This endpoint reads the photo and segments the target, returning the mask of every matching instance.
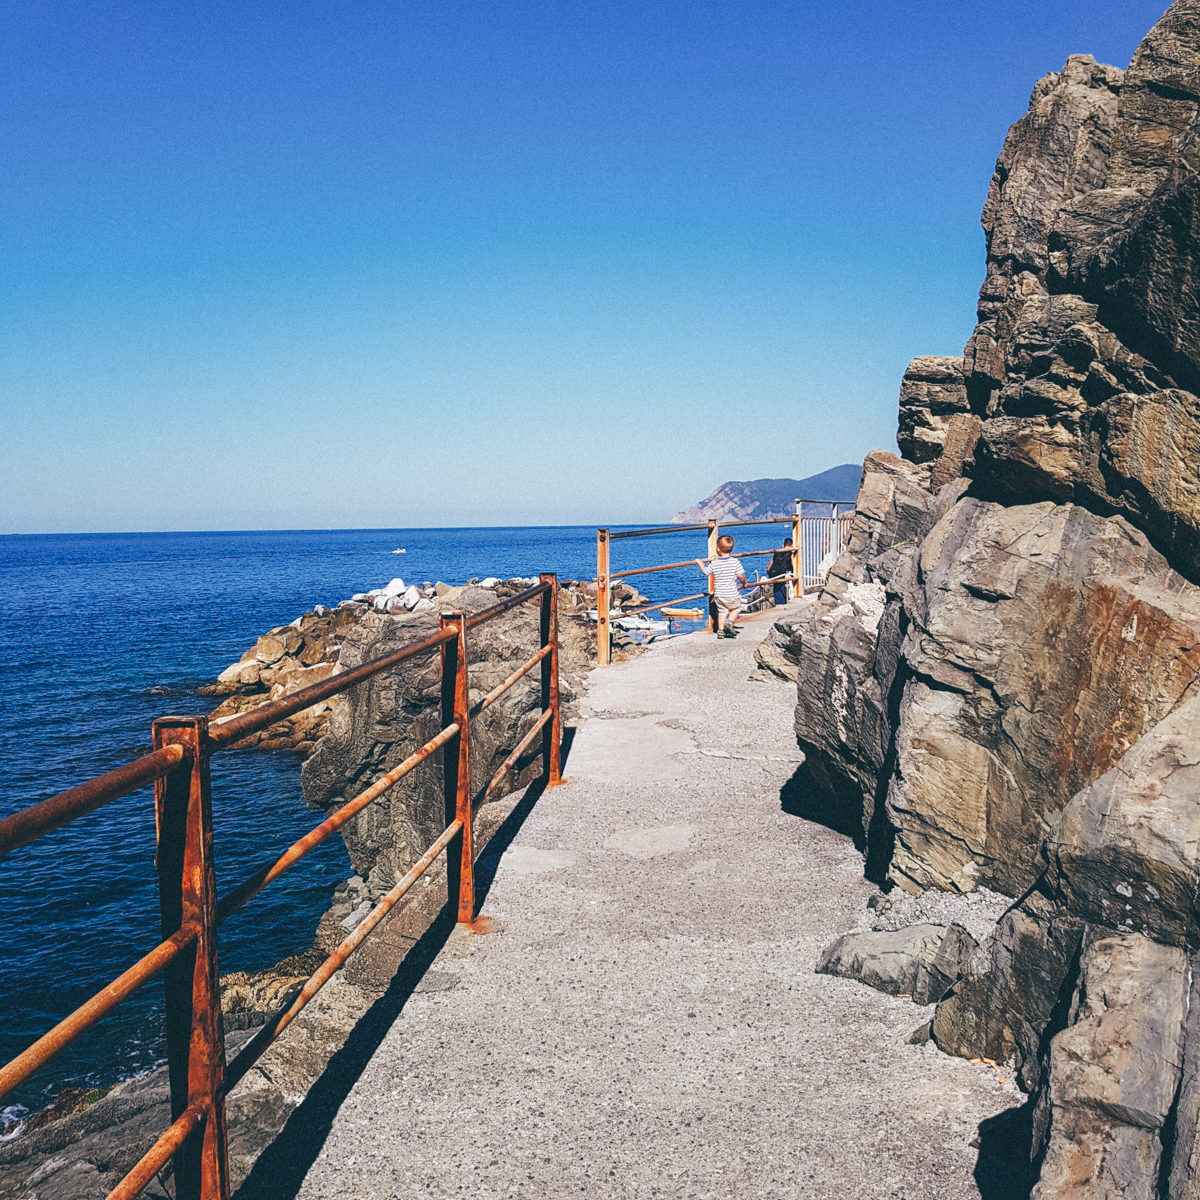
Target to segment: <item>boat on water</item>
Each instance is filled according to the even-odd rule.
[[[672,630],[670,621],[654,620],[642,614],[634,614],[627,616],[622,616],[619,611],[614,611],[610,616],[610,624],[614,627],[627,632],[639,631],[645,633],[668,633]],[[588,609],[586,614],[589,620],[594,622],[598,621],[598,609]]]
[[[703,617],[703,611],[699,609],[694,609],[671,607],[665,607],[660,610],[664,616],[670,617],[690,619],[699,619]]]
[[[406,548],[398,548],[392,551],[393,554],[402,554],[406,553]]]

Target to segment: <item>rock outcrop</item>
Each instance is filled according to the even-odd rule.
[[[412,659],[343,693],[330,719],[327,735],[304,765],[302,777],[307,802],[327,811],[345,804],[407,758],[442,729],[440,670],[435,652]],[[353,865],[368,887],[364,899],[372,899],[390,889],[446,826],[441,754],[435,754],[415,768],[342,831]],[[540,675],[531,671],[471,722],[471,781],[473,794],[480,791],[538,718],[540,707]],[[468,633],[470,703],[476,703],[537,651],[539,641],[537,607],[524,604]],[[398,623],[384,614],[369,614],[354,628],[342,645],[340,664],[344,671],[429,637],[439,626],[431,613]],[[540,771],[538,746],[534,746],[491,795],[494,800],[529,781]],[[576,637],[561,638],[560,655],[567,668],[560,683],[564,701],[573,698],[569,677],[583,668],[584,651]],[[469,614],[496,603],[493,592],[469,586],[456,597],[455,605]]]
[[[988,254],[976,328],[961,358],[916,358],[902,381],[898,441],[903,457],[868,455],[851,540],[789,648],[798,665],[797,732],[814,780],[862,831],[869,869],[908,892],[990,889],[1010,897],[1012,905],[960,969],[932,1019],[932,1039],[946,1052],[1009,1063],[1030,1095],[1030,1158],[1038,1197],[1200,1197],[1200,1025],[1192,958],[1200,948],[1200,816],[1200,397],[1197,251],[1200,247],[1200,0],[1176,0],[1123,72],[1078,55],[1035,86],[1029,112],[1009,130],[983,212]],[[894,987],[845,939],[825,957],[877,986]]]

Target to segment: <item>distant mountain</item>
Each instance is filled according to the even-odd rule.
[[[726,482],[695,505],[675,514],[670,521],[675,524],[689,524],[712,520],[754,520],[793,515],[797,498],[854,503],[856,499],[862,471],[861,464],[843,464],[802,480],[784,478]]]

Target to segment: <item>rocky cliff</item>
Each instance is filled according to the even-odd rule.
[[[710,520],[738,521],[766,519],[793,516],[796,498],[822,499],[849,503],[853,501],[861,471],[859,465],[845,464],[801,480],[786,478],[726,482],[695,505],[676,513],[671,519],[672,524],[700,523]]]
[[[791,631],[799,683],[796,729],[813,783],[857,830],[870,873],[886,890],[1008,897],[1007,910],[969,955],[940,948],[955,925],[855,932],[827,952],[820,969],[867,980],[938,980],[922,998],[938,1002],[927,1032],[947,1052],[1009,1065],[1030,1095],[1022,1118],[1035,1197],[1200,1197],[1200,1010],[1193,1001],[1200,946],[1200,334],[1196,291],[1200,277],[1200,0],[1176,0],[1123,72],[1078,55],[1035,85],[1028,112],[1008,132],[983,211],[988,256],[976,327],[961,358],[916,358],[901,383],[898,457],[879,451],[866,459],[850,545]]]

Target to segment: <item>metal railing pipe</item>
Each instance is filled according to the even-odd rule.
[[[184,747],[171,746],[139,758],[114,770],[10,815],[0,820],[0,856],[25,845],[105,805],[164,777],[183,762],[185,755]]]
[[[609,558],[610,554],[609,531],[601,527],[597,532],[597,668],[604,668],[610,664],[611,652],[611,632],[609,622],[610,592],[611,583]]]
[[[471,924],[475,917],[473,818],[470,783],[469,690],[465,614],[460,613],[442,613],[440,620],[444,628],[455,632],[456,638],[443,643],[441,657],[442,724],[458,724],[459,732],[443,752],[444,799],[448,824],[457,822],[460,828],[457,848],[451,850],[448,860],[448,876],[450,896],[457,892],[457,918],[459,923]],[[492,606],[499,612],[506,611],[499,606]]]
[[[225,1073],[224,1095],[227,1095],[253,1064],[356,950],[379,923],[461,831],[462,825],[456,818],[406,874],[309,978],[299,994],[256,1034],[228,1066]]]
[[[132,1200],[152,1182],[173,1155],[180,1149],[196,1130],[204,1118],[205,1111],[202,1105],[196,1104],[189,1107],[164,1133],[109,1195],[106,1200]]]
[[[549,585],[545,583],[539,583],[466,618],[466,629],[471,629],[513,608],[523,604],[545,592]]]
[[[536,665],[541,662],[551,654],[553,648],[548,645],[543,647],[531,658],[472,706],[468,713],[469,718],[476,717],[489,707]]]
[[[350,801],[290,847],[277,859],[260,870],[218,902],[216,922],[219,926],[231,915],[358,813],[380,796],[459,732],[459,725],[452,724]]]
[[[480,802],[495,788],[529,746],[540,731],[554,715],[553,709],[545,709],[535,724],[514,749],[497,770],[479,795]]]
[[[207,1118],[181,1143],[174,1156],[175,1200],[229,1200],[228,1161],[222,1087],[225,1057],[216,932],[216,889],[206,717],[171,716],[157,719],[152,726],[155,748],[178,744],[187,750],[190,763],[155,783],[155,803],[161,932],[166,939],[185,927],[196,931],[188,949],[168,964],[164,972],[166,1050],[173,1120],[179,1120],[189,1108],[199,1105]]]
[[[0,1101],[60,1052],[95,1025],[148,981],[161,972],[185,949],[194,941],[197,931],[193,926],[180,929],[120,975],[7,1064],[0,1071]]]
[[[542,600],[540,616],[540,636],[543,647],[541,654],[550,653],[543,661],[541,676],[541,701],[544,710],[553,713],[549,738],[543,738],[543,774],[546,779],[546,787],[554,788],[569,782],[561,777],[561,719],[559,685],[559,649],[557,603],[557,574],[545,572],[540,579],[550,585]]]
[[[441,631],[391,654],[374,660],[310,686],[278,700],[260,706],[246,713],[214,721],[210,727],[209,737],[214,749],[233,743],[276,722],[415,656],[438,647],[454,635]]]

